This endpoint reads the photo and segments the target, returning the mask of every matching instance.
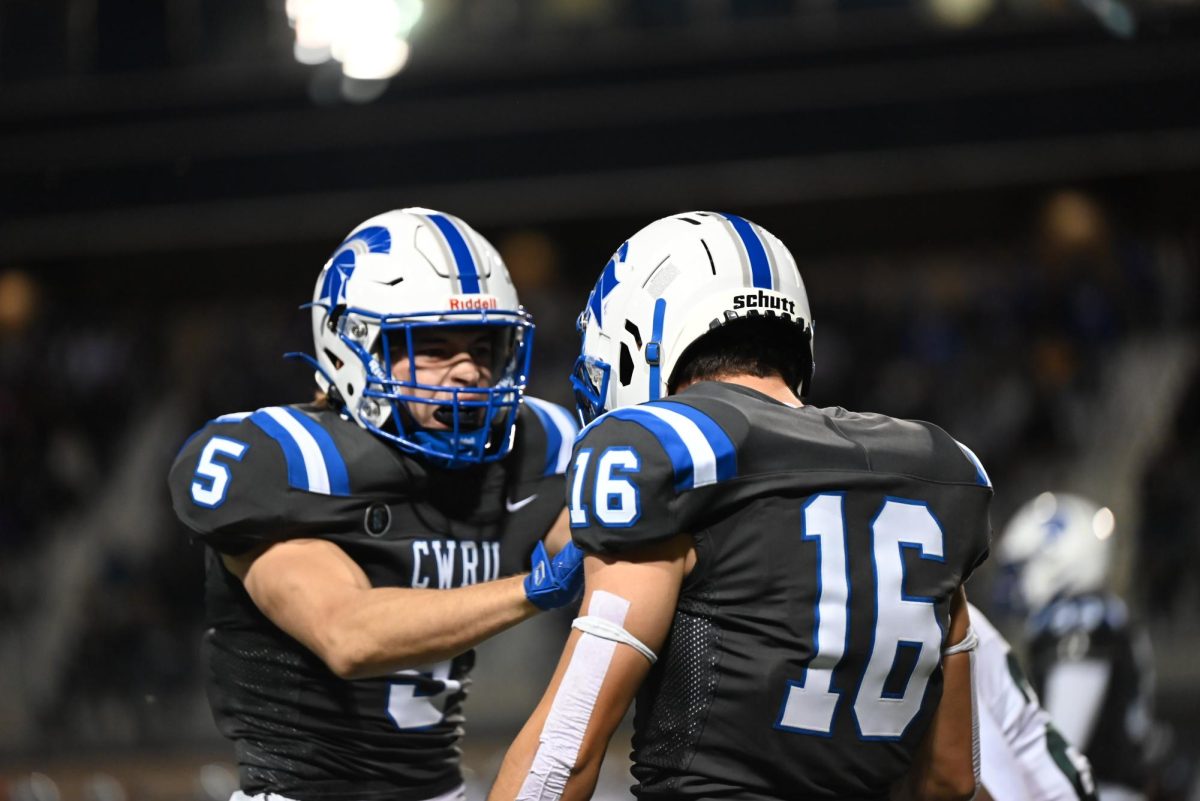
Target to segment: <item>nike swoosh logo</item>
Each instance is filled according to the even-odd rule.
[[[539,496],[536,493],[528,497],[515,502],[512,501],[506,498],[505,503],[507,512],[512,513],[518,511],[532,502]]]

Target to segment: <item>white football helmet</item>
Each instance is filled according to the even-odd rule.
[[[1115,520],[1111,511],[1077,495],[1045,492],[1023,505],[1015,514],[1005,529],[997,551],[997,559],[1002,567],[1014,573],[1019,599],[1027,611],[1036,612],[1058,597],[1066,597],[1102,590],[1105,586],[1109,571]]]
[[[311,307],[315,357],[300,354],[316,368],[316,383],[358,424],[410,453],[423,455],[444,467],[459,467],[501,458],[511,449],[518,408],[527,382],[534,326],[520,303],[509,273],[494,246],[459,218],[425,208],[409,208],[380,214],[358,225],[335,251],[318,278]],[[412,364],[414,329],[447,326],[487,327],[498,331],[494,386],[484,389],[425,385],[393,379],[390,366],[406,352]],[[434,432],[415,426],[406,405],[416,403],[452,408],[452,430]],[[417,390],[453,392],[453,404],[417,396]]]
[[[806,291],[792,254],[777,238],[755,224],[735,215],[701,211],[678,214],[651,223],[622,244],[603,270],[577,323],[583,346],[571,378],[581,419],[586,423],[606,411],[666,396],[672,375],[686,349],[706,333],[740,317],[765,315],[796,323],[805,343],[797,351],[797,361],[804,361],[797,393],[804,398],[811,383],[813,327]]]

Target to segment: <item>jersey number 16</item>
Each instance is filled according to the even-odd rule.
[[[929,678],[939,664],[943,635],[932,598],[905,594],[903,549],[915,549],[922,559],[944,562],[944,534],[926,503],[889,497],[871,522],[872,564],[876,580],[876,623],[870,656],[852,705],[859,736],[866,740],[899,740],[921,708]],[[817,607],[814,626],[814,655],[798,680],[789,681],[776,728],[812,735],[829,736],[842,692],[831,687],[833,672],[844,656],[848,638],[850,585],[843,493],[823,493],[811,497],[803,507],[802,540],[816,542],[818,549]],[[906,648],[911,650],[905,663],[913,666],[902,687],[884,687]]]

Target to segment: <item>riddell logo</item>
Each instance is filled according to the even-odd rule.
[[[795,315],[795,302],[790,299],[773,295],[768,295],[761,290],[754,294],[739,295],[733,298],[733,306],[734,310],[751,309],[776,310]]]
[[[498,300],[494,296],[474,295],[467,296],[458,296],[450,298],[448,304],[449,310],[461,310],[494,309],[498,308]]]

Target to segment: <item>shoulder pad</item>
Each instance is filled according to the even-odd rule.
[[[523,466],[522,473],[529,479],[564,474],[568,466],[573,442],[578,432],[578,426],[572,413],[562,406],[527,395],[523,400],[518,429],[521,452],[529,454],[527,465]]]
[[[734,478],[738,472],[735,442],[708,415],[685,403],[659,401],[609,412],[588,425],[577,438],[567,483],[573,538],[585,549],[606,552],[652,543],[687,531],[693,521],[680,500],[688,492]]]
[[[298,494],[317,496],[350,496],[349,469],[331,435],[316,419],[295,407],[267,407],[256,412],[222,416],[212,421],[186,442],[170,470],[169,481],[174,509],[181,520],[199,536],[222,550],[246,549],[256,541],[273,541],[296,529],[312,511],[297,502]]]
[[[733,440],[710,416],[691,405],[670,401],[656,401],[606,413],[587,426],[577,438],[577,451],[582,447],[608,446],[609,440],[632,436],[655,444],[667,457],[671,471],[672,485],[680,492],[731,479],[737,475],[737,452]],[[616,425],[617,421],[629,423],[645,432],[641,436],[625,433],[630,429]]]

